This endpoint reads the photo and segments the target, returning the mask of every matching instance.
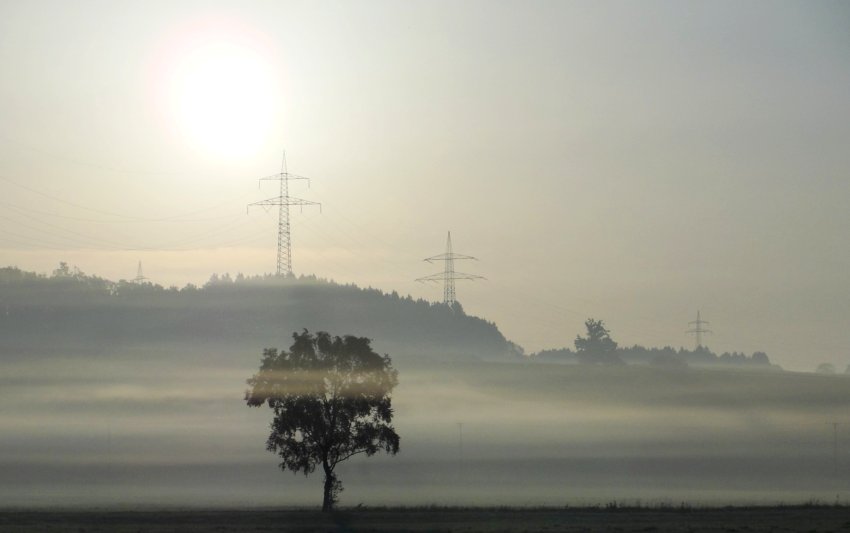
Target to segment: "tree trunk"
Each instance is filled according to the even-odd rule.
[[[322,512],[332,512],[335,501],[334,487],[336,478],[332,470],[326,465],[324,467],[325,474],[324,483],[324,495],[323,499]]]

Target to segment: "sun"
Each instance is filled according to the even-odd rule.
[[[263,145],[273,127],[277,104],[277,77],[268,49],[255,33],[244,27],[228,21],[216,20],[197,24],[183,30],[178,38],[171,41],[166,48],[157,82],[161,105],[170,128],[181,140],[211,155],[224,158],[242,158],[255,154]]]

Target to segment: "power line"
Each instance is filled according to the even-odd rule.
[[[153,170],[144,170],[121,168],[83,160],[73,157],[55,152],[49,151],[25,142],[0,134],[0,139],[8,143],[16,145],[38,154],[78,165],[107,171],[111,173],[115,173],[133,175],[150,175],[173,176],[191,175],[191,173],[169,171]]]
[[[127,251],[177,251],[185,249],[196,249],[185,246],[193,243],[203,247],[205,242],[212,238],[219,239],[226,234],[233,232],[250,223],[251,219],[242,218],[186,235],[150,245],[139,243],[128,243],[127,235],[121,236],[121,242],[99,237],[93,234],[76,232],[66,226],[41,220],[27,211],[15,207],[13,209],[29,219],[37,225],[33,225],[1,215],[0,219],[8,220],[18,227],[49,236],[58,250],[68,246],[92,246],[96,249],[101,249]],[[29,240],[33,239],[32,235],[18,235],[26,240],[21,244],[33,244]],[[223,247],[227,245],[213,242],[205,247]],[[55,242],[57,237],[61,242]],[[243,238],[239,240],[254,240]]]
[[[321,213],[321,203],[309,201],[294,197],[289,195],[289,180],[307,180],[309,185],[309,178],[289,173],[287,169],[286,156],[284,150],[281,173],[261,178],[259,181],[279,181],[279,195],[265,200],[248,204],[247,209],[253,206],[260,206],[267,210],[272,207],[278,207],[278,228],[276,274],[280,275],[292,276],[291,230],[290,223],[290,206],[302,206],[318,205]]]
[[[181,224],[191,222],[206,222],[222,220],[226,219],[230,220],[243,217],[240,213],[204,218],[180,218],[185,215],[177,215],[156,219],[135,219],[137,218],[111,220],[106,219],[88,218],[65,215],[57,213],[42,211],[29,207],[23,209],[16,205],[6,202],[0,202],[1,205],[25,214],[33,213],[50,217],[83,222],[106,224],[163,223],[174,223]],[[215,206],[195,212],[210,210],[220,206]]]
[[[217,209],[230,203],[230,199],[215,205],[180,214],[154,218],[133,216],[90,207],[70,201],[65,199],[39,190],[11,179],[4,175],[0,174],[0,180],[4,181],[19,188],[40,196],[78,209],[112,217],[119,219],[115,221],[105,220],[91,220],[101,222],[121,222],[125,221],[136,222],[166,222],[170,221],[179,222],[183,222],[181,218],[212,210]],[[51,216],[63,216],[61,215],[51,214],[47,213]]]
[[[65,242],[72,241],[75,243],[80,243],[85,246],[91,246],[112,249],[120,249],[121,245],[113,241],[76,232],[68,228],[40,220],[25,213],[23,214],[36,223],[45,226],[51,229],[44,229],[40,227],[31,225],[5,216],[0,218],[10,221],[18,227],[39,233],[46,234],[51,239],[59,238],[65,240]],[[64,245],[60,243],[60,246]]]
[[[455,280],[466,280],[487,279],[477,275],[458,272],[454,271],[454,260],[477,260],[475,257],[454,253],[452,248],[451,235],[450,230],[448,233],[445,253],[433,256],[423,260],[432,263],[439,261],[444,262],[444,268],[443,272],[420,278],[415,281],[422,282],[443,282],[444,292],[443,302],[450,307],[456,303],[456,299]]]

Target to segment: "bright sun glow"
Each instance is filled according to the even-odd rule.
[[[269,56],[246,29],[220,23],[207,23],[191,29],[169,45],[159,92],[165,101],[166,117],[182,138],[205,152],[227,158],[242,158],[256,153],[266,140],[273,124],[277,101],[276,79]]]

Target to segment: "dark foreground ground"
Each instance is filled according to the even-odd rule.
[[[850,532],[850,507],[805,506],[799,507],[680,509],[469,509],[387,509],[345,510],[328,517],[311,510],[191,510],[137,511],[0,511],[0,532],[113,532],[120,533],[230,531],[323,532],[372,531],[379,532],[730,532]]]

